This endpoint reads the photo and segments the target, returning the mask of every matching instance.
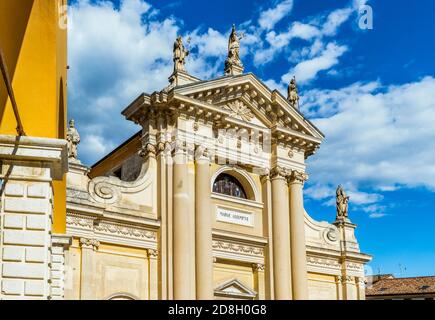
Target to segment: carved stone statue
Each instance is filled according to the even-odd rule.
[[[243,72],[243,65],[240,59],[240,41],[243,37],[243,35],[238,35],[236,31],[235,25],[233,25],[231,34],[230,35],[228,45],[228,56],[225,63],[225,74],[239,74]]]
[[[339,220],[343,220],[347,218],[348,218],[348,206],[349,198],[346,194],[342,186],[340,184],[337,188],[336,193],[336,198],[337,214],[336,219]]]
[[[70,159],[77,160],[77,147],[80,142],[80,136],[76,128],[75,127],[75,123],[73,119],[72,118],[69,122],[69,126],[67,132],[67,139],[66,137],[68,144],[68,158]]]
[[[189,51],[185,48],[181,35],[180,37],[179,35],[174,43],[173,51],[174,71],[186,71],[185,66],[185,60],[188,55],[189,55]]]
[[[298,109],[299,107],[299,98],[297,86],[295,77],[294,76],[290,83],[288,87],[288,100],[293,107]]]

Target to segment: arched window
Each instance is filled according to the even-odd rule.
[[[213,184],[213,192],[218,193],[224,194],[229,196],[247,199],[246,193],[243,187],[239,181],[234,177],[230,175],[225,173],[220,173],[216,179]]]

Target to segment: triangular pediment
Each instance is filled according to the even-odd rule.
[[[229,112],[229,116],[241,121],[254,124],[261,127],[272,128],[280,130],[287,133],[299,133],[305,136],[314,138],[320,142],[323,138],[323,134],[307,119],[296,109],[276,90],[272,91],[261,81],[251,73],[235,76],[228,76],[208,81],[195,82],[187,85],[174,88],[174,93],[178,95],[182,95],[189,98],[193,102],[195,101],[220,108]]]
[[[246,286],[240,281],[239,280],[234,278],[235,279],[228,280],[216,287],[214,291],[216,295],[226,296],[230,297],[249,298],[255,298],[257,294],[258,293],[251,289]]]

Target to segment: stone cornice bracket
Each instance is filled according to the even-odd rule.
[[[96,240],[98,239],[80,238],[80,246],[83,248],[87,248],[91,249],[96,250],[98,249],[100,245],[100,241]]]
[[[294,184],[294,183],[298,184],[302,184],[302,185],[307,181],[309,177],[306,173],[294,170],[292,170],[291,174],[287,176],[288,180],[289,185],[290,184]]]
[[[260,271],[264,271],[265,269],[265,265],[263,264],[252,264],[252,269],[257,272]]]

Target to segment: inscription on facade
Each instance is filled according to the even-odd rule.
[[[253,220],[253,215],[250,213],[231,210],[224,208],[218,207],[217,210],[217,220],[223,222],[247,226],[253,226],[254,221]]]

